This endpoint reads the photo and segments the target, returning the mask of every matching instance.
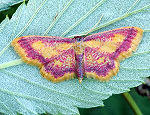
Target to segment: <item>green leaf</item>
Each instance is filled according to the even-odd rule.
[[[8,9],[12,6],[19,3],[23,2],[25,0],[0,0],[0,11],[7,10]]]
[[[149,39],[150,33],[150,25],[149,21],[150,17],[150,0],[137,0],[135,3],[135,0],[126,1],[122,0],[78,0],[63,0],[59,1],[53,0],[30,0],[26,6],[24,3],[18,8],[16,12],[10,20],[7,17],[0,25],[0,87],[0,112],[14,115],[18,113],[27,114],[35,114],[49,112],[47,113],[56,114],[60,113],[63,114],[79,114],[77,107],[84,108],[88,108],[100,106],[103,106],[103,100],[107,99],[113,94],[119,94],[127,91],[131,88],[139,85],[144,82],[143,78],[150,75],[150,43]],[[124,60],[120,65],[120,70],[117,76],[113,77],[109,82],[101,82],[88,78],[84,78],[82,84],[79,84],[77,79],[69,80],[64,82],[58,83],[53,83],[45,79],[41,76],[38,68],[34,66],[28,65],[20,61],[20,57],[16,53],[10,45],[11,41],[15,38],[20,36],[35,35],[63,36],[68,37],[66,36],[80,35],[85,33],[91,29],[98,21],[103,14],[103,17],[98,26],[94,30],[93,28],[93,33],[100,32],[121,27],[128,26],[136,26],[141,28],[145,31],[143,37],[142,41],[137,50],[132,57]]]

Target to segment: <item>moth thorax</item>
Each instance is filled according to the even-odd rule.
[[[83,54],[84,48],[84,46],[82,42],[76,42],[74,47],[76,54]]]

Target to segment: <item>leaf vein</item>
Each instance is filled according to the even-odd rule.
[[[63,37],[74,28],[79,24],[85,19],[92,13],[101,5],[107,0],[102,0],[97,4],[90,10],[77,21],[66,30],[66,31],[60,36]]]
[[[13,115],[14,115],[14,113],[10,111],[6,105],[0,100],[0,103],[3,104],[6,109]]]
[[[29,20],[19,33],[15,36],[15,38],[19,37],[28,27],[31,23],[40,10],[46,2],[48,0],[44,0],[41,4],[41,6],[40,4],[38,9],[37,7],[37,9],[34,14],[33,14]]]
[[[14,96],[14,97],[19,104],[24,108],[32,113],[37,115],[39,113],[35,113],[34,111],[32,111],[26,107],[23,105],[25,104],[23,104],[18,100],[16,96]]]
[[[5,70],[3,70],[3,72],[4,72],[15,77],[20,79],[30,84],[35,85],[35,86],[45,89],[45,90],[51,91],[59,94],[61,94],[65,96],[71,97],[70,97],[78,100],[83,102],[89,102],[89,103],[93,103],[94,104],[94,103],[87,100],[84,100],[80,98],[77,98],[76,96],[73,96],[73,95],[69,95],[68,94],[60,91],[58,91],[50,88],[52,88],[47,87],[40,84],[37,84],[37,83],[33,82],[25,78],[25,77],[22,77],[14,73]],[[2,70],[1,70],[2,71]]]
[[[58,15],[56,18],[50,25],[44,33],[43,35],[47,35],[48,33],[53,27],[60,18],[69,7],[74,0],[70,0],[67,4]]]
[[[47,100],[45,100],[35,97],[27,95],[22,94],[17,92],[13,92],[5,89],[0,88],[0,91],[7,94],[15,96],[24,98],[37,101],[47,104],[52,104],[50,105],[56,106],[61,108],[66,109],[75,113],[76,113],[78,112],[74,111],[68,107],[60,106],[62,105],[55,104]]]

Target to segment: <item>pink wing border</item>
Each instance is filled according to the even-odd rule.
[[[89,37],[95,35],[104,33],[112,31],[121,30],[119,29],[124,29],[135,28],[133,29],[137,30],[137,34],[136,35],[133,39],[131,43],[131,47],[128,51],[120,53],[119,55],[114,61],[116,67],[108,72],[108,75],[104,76],[106,77],[100,76],[99,76],[95,73],[97,72],[87,72],[86,75],[87,78],[93,78],[104,82],[110,80],[110,78],[113,78],[111,77],[116,76],[119,71],[120,62],[126,58],[130,57],[131,56],[133,51],[136,51],[137,48],[142,39],[143,31],[143,29],[136,27],[121,27],[123,28],[119,28],[115,29],[102,32],[90,35],[91,36],[86,36]]]

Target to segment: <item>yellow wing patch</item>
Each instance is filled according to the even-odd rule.
[[[31,45],[33,49],[37,50],[44,58],[49,58],[54,57],[61,54],[62,52],[66,51],[66,50],[71,48],[73,45],[74,44],[60,43],[50,46],[51,45],[47,45],[47,43],[43,43],[42,41],[37,41],[35,42]]]

